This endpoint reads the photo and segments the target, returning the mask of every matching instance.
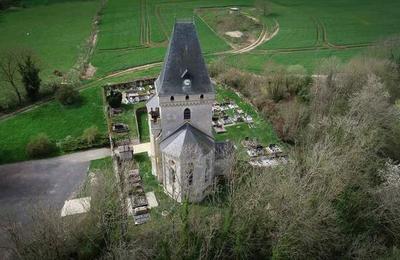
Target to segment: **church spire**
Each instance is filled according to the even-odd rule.
[[[160,96],[166,95],[193,94],[200,94],[213,93],[214,89],[212,84],[203,58],[199,41],[195,26],[193,20],[176,20],[167,52],[164,60],[164,64],[160,75],[157,81],[157,91]]]

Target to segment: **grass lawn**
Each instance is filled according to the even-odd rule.
[[[138,139],[142,142],[150,142],[148,123],[147,122],[147,112],[139,113],[139,118],[137,118],[137,110],[141,108],[145,107],[146,102],[139,102],[139,103],[127,105],[122,105],[123,112],[119,115],[113,116],[111,121],[114,123],[122,123],[127,124],[129,128],[129,132],[125,133],[113,133],[113,137],[117,140],[123,140],[129,138],[134,139]]]
[[[140,140],[141,143],[150,142],[150,137],[148,121],[148,115],[146,111],[139,111],[141,112],[137,112],[137,116],[139,132]]]
[[[115,178],[115,175],[113,171],[113,162],[112,157],[108,157],[104,158],[91,161],[90,162],[89,168],[87,174],[88,174],[79,192],[76,196],[76,198],[79,198],[91,196],[91,184],[90,180],[89,173],[102,174],[106,177],[106,178],[111,179]]]
[[[238,106],[246,113],[252,117],[254,121],[254,128],[250,128],[248,124],[244,123],[240,123],[235,125],[226,127],[227,132],[220,134],[214,134],[217,141],[227,140],[228,139],[233,141],[238,144],[246,137],[252,138],[256,138],[260,142],[266,145],[279,142],[279,140],[275,133],[271,124],[263,119],[257,112],[255,108],[246,102],[232,90],[219,86],[217,88],[217,101],[220,102],[224,100],[231,100],[235,101]]]
[[[90,35],[92,26],[92,20],[99,6],[99,1],[94,0],[92,1],[56,1],[56,3],[41,6],[40,1],[25,1],[32,7],[10,11],[0,12],[0,52],[10,49],[21,48],[25,48],[33,50],[40,60],[41,70],[41,76],[45,81],[51,77],[54,70],[58,70],[64,73],[69,71],[77,61],[78,56]],[[0,104],[10,97],[13,98],[14,94],[4,90],[0,86]]]
[[[136,111],[135,105],[122,105],[123,112],[121,114],[113,116],[110,120],[114,123],[122,123],[128,125],[129,129],[129,132],[123,133],[112,133],[114,139],[117,140],[124,140],[128,138],[136,139],[139,135],[136,122],[135,113],[135,109]]]
[[[104,170],[108,170],[113,171],[112,158],[113,157],[107,157],[105,158],[94,160],[90,162],[89,171],[95,171]]]
[[[91,88],[82,91],[81,94],[83,100],[81,105],[77,107],[64,107],[56,101],[52,101],[44,105],[5,120],[0,121],[0,163],[6,163],[24,160],[28,159],[25,152],[25,148],[30,139],[40,133],[46,133],[52,140],[56,141],[64,138],[67,136],[77,137],[81,135],[85,129],[94,125],[97,126],[101,133],[106,133],[106,124],[104,119],[102,93],[100,88]]]

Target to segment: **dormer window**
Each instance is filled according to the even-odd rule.
[[[170,101],[174,101],[174,96],[171,96],[170,99]]]
[[[189,100],[189,95],[186,95],[185,100]]]

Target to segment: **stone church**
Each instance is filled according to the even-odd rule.
[[[180,203],[186,198],[191,202],[199,202],[208,194],[214,182],[215,158],[216,145],[214,139],[212,129],[212,106],[215,100],[215,90],[210,78],[203,58],[199,41],[194,22],[181,20],[175,23],[161,73],[155,82],[156,93],[149,100],[146,106],[149,113],[149,121],[151,145],[151,154],[152,172],[163,186],[166,193]]]

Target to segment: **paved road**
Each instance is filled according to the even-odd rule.
[[[39,205],[51,208],[57,210],[61,210],[65,200],[71,197],[78,189],[84,180],[91,160],[103,158],[110,155],[110,150],[105,148],[76,153],[54,158],[39,160],[29,161],[5,165],[0,165],[0,227],[7,224],[10,220],[24,224],[28,224],[31,210],[35,205]],[[5,235],[0,228],[0,244]]]

